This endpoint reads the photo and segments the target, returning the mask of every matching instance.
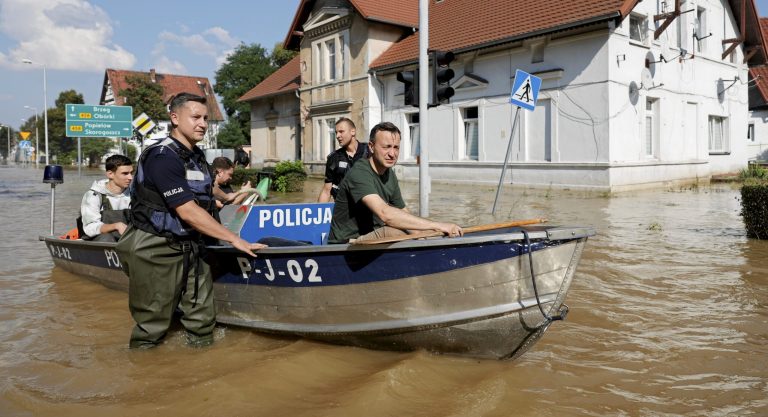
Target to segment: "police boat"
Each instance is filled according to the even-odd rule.
[[[588,237],[595,235],[593,228],[546,225],[536,219],[465,228],[465,236],[457,238],[424,235],[398,241],[374,241],[369,244],[326,244],[333,203],[227,206],[221,213],[222,223],[250,242],[269,236],[283,238],[285,242],[302,241],[308,243],[297,246],[273,246],[259,251],[255,259],[229,246],[210,246],[218,322],[273,334],[299,336],[332,343],[384,350],[418,350],[482,358],[511,359],[520,356],[538,341],[553,321],[564,319],[569,309],[564,302]],[[56,266],[112,288],[127,291],[128,282],[114,244],[54,237],[52,216],[50,236],[42,236]]]

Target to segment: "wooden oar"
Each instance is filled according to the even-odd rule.
[[[362,245],[369,245],[391,243],[409,240],[443,236],[445,233],[434,230],[426,230],[406,235],[359,241],[350,242],[351,244]],[[463,228],[464,233],[471,233],[526,225],[535,224],[546,222],[546,219],[540,218],[535,219],[521,220],[489,224],[474,226]]]

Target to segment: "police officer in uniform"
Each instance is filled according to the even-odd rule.
[[[130,348],[151,348],[160,343],[168,330],[176,308],[181,312],[181,322],[186,330],[188,343],[193,346],[205,346],[212,343],[215,318],[211,270],[205,259],[205,243],[220,239],[251,256],[266,245],[246,242],[214,219],[216,207],[212,192],[212,174],[204,154],[196,144],[202,140],[208,128],[206,98],[182,92],[171,100],[169,110],[172,128],[169,137],[145,149],[139,160],[131,194],[130,226],[118,243],[116,248],[129,279],[129,309],[136,324],[130,338]]]
[[[327,156],[325,179],[325,183],[318,197],[318,202],[329,202],[332,196],[335,199],[338,187],[347,172],[357,160],[368,158],[368,146],[359,142],[356,138],[356,128],[354,123],[349,118],[341,117],[335,124],[336,139],[341,147]]]

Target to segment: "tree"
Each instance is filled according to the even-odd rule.
[[[217,137],[217,146],[222,149],[231,148],[248,143],[248,137],[244,136],[238,123],[231,118],[227,123],[222,126],[219,131]]]
[[[61,92],[55,102],[55,108],[48,108],[48,121],[49,151],[51,156],[56,155],[63,157],[67,154],[71,155],[74,150],[75,157],[77,150],[76,140],[66,137],[65,126],[66,117],[65,116],[65,104],[84,104],[83,95],[73,90],[67,90]],[[44,135],[43,130],[41,130],[41,135]]]
[[[236,101],[248,91],[266,78],[276,69],[273,65],[270,57],[265,49],[258,44],[246,45],[241,43],[232,54],[228,56],[226,62],[216,71],[214,90],[222,99],[222,103],[228,117],[228,125],[233,124],[229,129],[237,127],[240,131],[241,144],[245,144],[250,136],[250,104]],[[217,140],[221,148],[222,142],[220,133]],[[233,140],[238,135],[228,135]]]
[[[1,152],[4,158],[7,158],[9,155],[8,143],[10,137],[10,145],[12,149],[15,143],[16,134],[11,127],[3,125],[5,126],[0,129],[0,146]]]
[[[133,106],[133,112],[134,118],[144,112],[155,122],[168,119],[168,113],[163,101],[163,95],[164,91],[162,86],[152,81],[148,74],[144,74],[126,77],[126,82],[130,86],[122,91],[126,99],[126,105]]]
[[[270,57],[270,61],[275,69],[279,69],[285,65],[298,54],[298,51],[287,50],[283,48],[282,43],[276,43],[271,53]]]
[[[55,106],[58,108],[64,109],[66,104],[84,104],[83,95],[72,89],[61,92],[55,102]]]

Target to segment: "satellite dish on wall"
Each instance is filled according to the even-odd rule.
[[[632,105],[636,105],[638,103],[639,99],[639,90],[640,88],[635,81],[631,81],[629,85],[629,98]]]
[[[643,68],[641,71],[641,88],[646,90],[653,87],[653,81],[651,73],[648,68]]]
[[[649,51],[646,55],[645,60],[645,66],[650,72],[651,76],[654,76],[656,71],[656,62],[659,61],[654,55],[653,52]]]

